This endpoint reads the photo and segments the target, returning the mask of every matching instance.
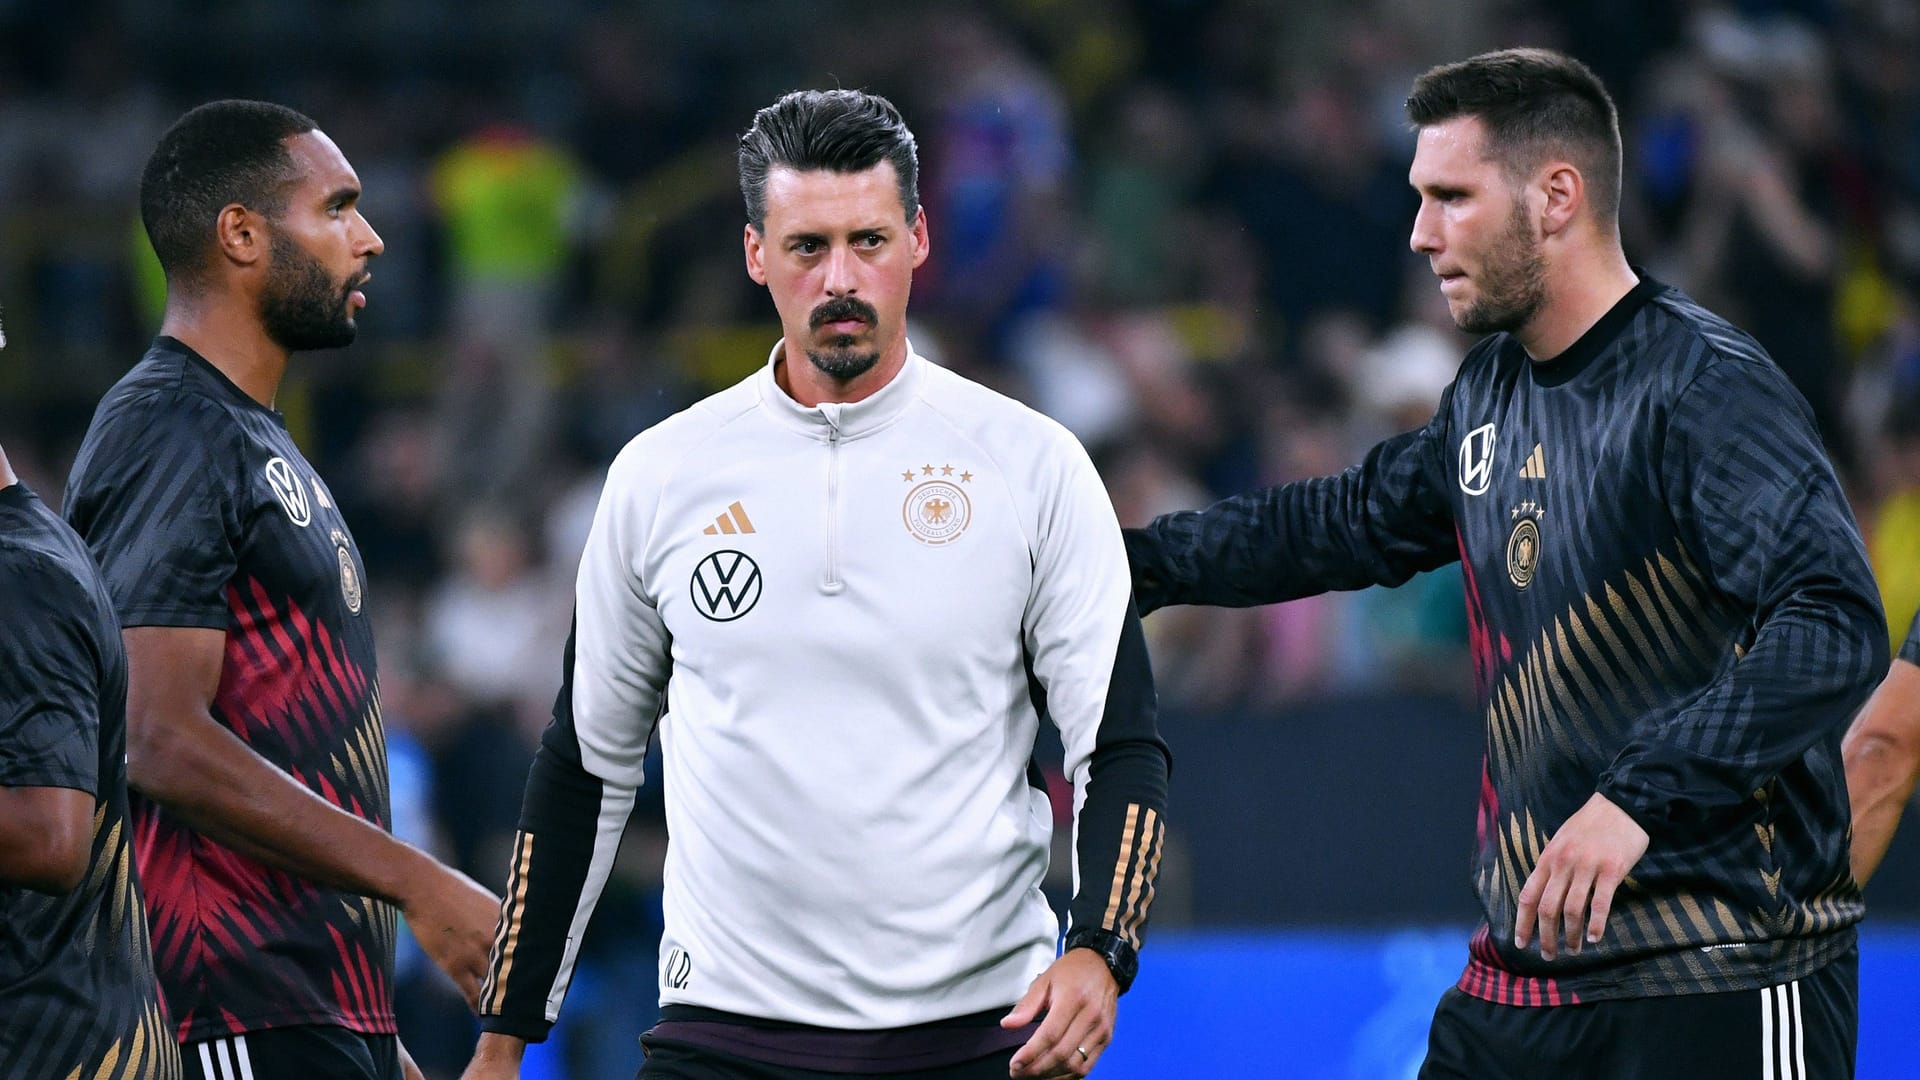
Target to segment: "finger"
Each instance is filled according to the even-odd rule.
[[[1566,899],[1566,893],[1569,882],[1565,872],[1550,875],[1543,889],[1536,918],[1536,927],[1538,934],[1538,947],[1543,958],[1550,960],[1556,957],[1561,918]]]
[[[1590,870],[1582,867],[1572,879],[1565,901],[1561,924],[1556,930],[1571,955],[1578,955],[1581,949],[1587,915],[1589,898],[1593,888],[1594,877]]]
[[[1518,949],[1525,950],[1529,945],[1539,901],[1547,883],[1549,871],[1543,862],[1532,871],[1520,892],[1518,910],[1516,915],[1514,945]]]
[[[1080,1029],[1083,1022],[1084,1003],[1071,1003],[1055,1001],[1038,1030],[1015,1055],[1014,1062],[1032,1075],[1045,1077],[1055,1074],[1066,1064],[1069,1055],[1078,1056],[1075,1052],[1080,1043],[1069,1040],[1069,1033]]]
[[[1102,1009],[1089,1009],[1081,1022],[1072,1027],[1063,1043],[1066,1050],[1064,1075],[1071,1077],[1084,1077],[1092,1070],[1093,1064],[1111,1040],[1111,1027]]]
[[[1048,977],[1044,973],[1034,980],[1026,994],[1000,1022],[1001,1026],[1006,1029],[1021,1027],[1032,1022],[1046,1004],[1049,987]]]
[[[1587,941],[1597,944],[1602,940],[1614,897],[1623,876],[1604,869],[1596,880],[1591,910],[1586,927]]]

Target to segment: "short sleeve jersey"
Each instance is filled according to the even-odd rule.
[[[56,896],[0,883],[0,1059],[10,1080],[62,1080],[73,1075],[172,1080],[181,1074],[178,1054],[167,1034],[130,845],[125,764],[126,661],[114,612],[83,543],[29,489],[17,484],[0,490],[0,717],[0,788],[69,788],[91,794],[94,805],[88,863],[79,888]]]
[[[225,632],[225,660],[210,714],[261,756],[337,807],[390,829],[387,763],[362,562],[336,502],[291,438],[280,414],[248,397],[209,362],[175,339],[162,337],[100,403],[70,478],[65,512],[95,554],[123,625],[217,629]],[[289,1025],[333,1025],[368,1034],[394,1033],[391,993],[396,918],[390,905],[288,875],[202,836],[163,808],[135,796],[136,849],[144,882],[159,976],[182,1042]]]

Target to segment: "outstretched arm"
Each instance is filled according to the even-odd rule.
[[[1336,476],[1299,481],[1225,499],[1205,509],[1162,515],[1144,528],[1126,530],[1125,539],[1139,613],[1144,616],[1161,607],[1184,603],[1247,608],[1326,592],[1403,583],[1415,574],[1459,559],[1458,541],[1449,497],[1448,422],[1453,390],[1449,387],[1433,420],[1424,428],[1383,441],[1361,463]]]

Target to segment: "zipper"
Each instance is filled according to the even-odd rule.
[[[827,490],[825,576],[822,582],[822,591],[830,595],[838,594],[845,587],[839,577],[836,539],[841,433],[837,425],[837,417],[823,409],[829,428],[829,468]]]

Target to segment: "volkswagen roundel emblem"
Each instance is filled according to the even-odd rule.
[[[311,523],[311,508],[305,486],[295,474],[293,469],[284,458],[274,457],[266,463],[264,473],[270,487],[295,526],[306,527]]]
[[[704,617],[717,622],[733,621],[747,614],[757,603],[762,591],[761,571],[755,562],[742,551],[723,550],[707,555],[695,568],[690,587],[691,597],[695,607]]]

